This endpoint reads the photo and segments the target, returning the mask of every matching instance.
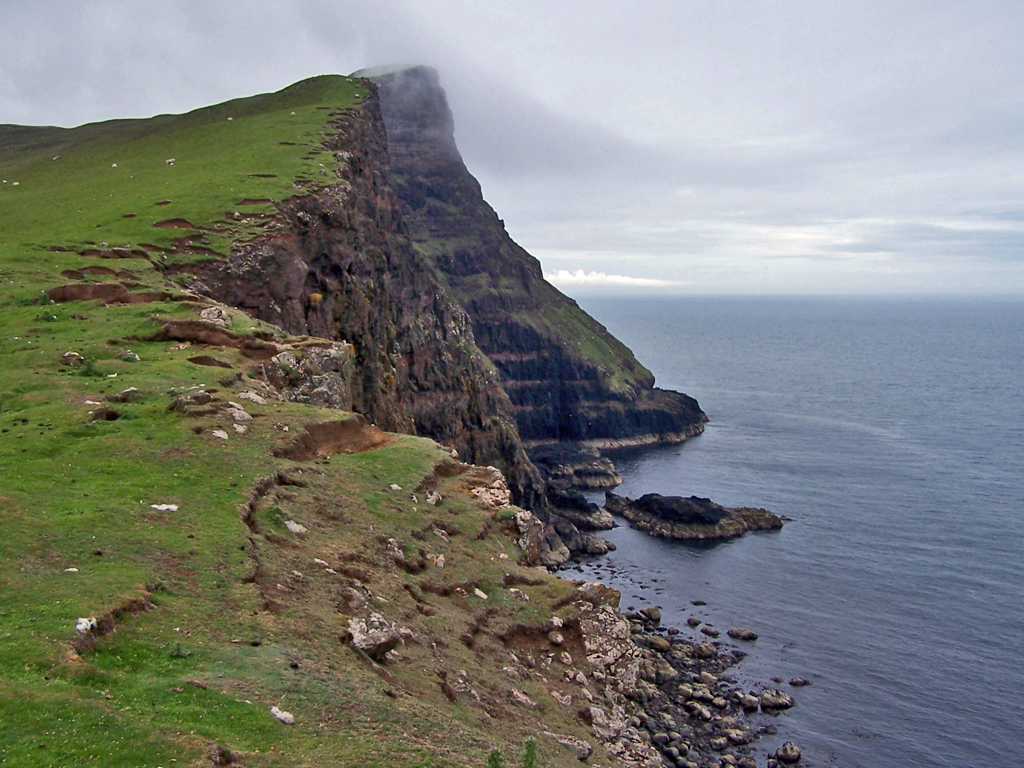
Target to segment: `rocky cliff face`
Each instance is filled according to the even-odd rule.
[[[283,226],[275,236],[235,247],[229,259],[205,264],[195,270],[196,288],[290,332],[346,341],[352,345],[351,381],[344,383],[353,408],[387,430],[419,433],[453,445],[468,462],[500,465],[507,473],[516,503],[538,510],[546,508],[540,477],[522,449],[510,402],[491,363],[475,346],[472,328],[464,311],[451,301],[419,254],[413,249],[402,224],[401,207],[390,186],[387,142],[376,96],[372,90],[360,107],[337,116],[333,125],[337,135],[324,135],[324,145],[339,161],[338,179],[329,186],[281,205],[279,213]]]
[[[477,345],[489,356],[513,405],[520,436],[532,446],[568,441],[603,448],[681,441],[702,431],[706,417],[692,397],[654,387],[654,377],[636,360],[631,351],[577,305],[544,280],[539,262],[511,239],[493,209],[484,201],[479,184],[465,167],[454,140],[452,115],[435,71],[424,66],[385,74],[368,73],[378,85],[392,164],[392,181],[415,247],[432,266],[438,278],[469,315]]]

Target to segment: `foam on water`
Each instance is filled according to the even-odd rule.
[[[661,604],[668,622],[684,628],[689,614],[710,621],[720,629],[745,625],[761,635],[736,675],[750,685],[773,676],[810,678],[814,685],[794,691],[799,706],[773,721],[780,735],[761,744],[762,750],[790,737],[802,745],[816,766],[1015,765],[1024,728],[1024,487],[1024,302],[954,300],[685,298],[660,300],[603,299],[580,302],[654,370],[660,385],[695,395],[711,418],[706,434],[686,444],[620,458],[621,492],[633,497],[648,492],[708,496],[722,504],[764,506],[793,519],[783,530],[703,549],[660,541],[623,527],[608,534],[620,549],[585,569],[623,590],[623,605]]]

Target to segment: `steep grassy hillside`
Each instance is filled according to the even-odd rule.
[[[579,697],[582,688],[545,639],[552,614],[570,615],[574,585],[533,569],[506,533],[516,509],[500,506],[501,484],[491,471],[460,465],[432,440],[383,433],[343,412],[284,399],[301,384],[300,363],[315,349],[345,357],[346,345],[296,336],[184,290],[168,267],[215,256],[285,226],[273,204],[333,182],[337,155],[320,151],[333,120],[365,97],[364,81],[324,76],[287,89],[182,115],[63,129],[3,127],[0,134],[0,435],[0,763],[15,766],[159,766],[482,765],[493,746],[518,755],[527,736],[537,736],[543,765],[575,765],[574,753],[545,732],[592,739],[572,708],[555,702],[553,689]],[[354,648],[351,622],[375,613],[398,626],[401,642],[387,658]],[[535,673],[502,674],[511,650],[537,660]],[[285,354],[275,370],[281,389],[266,374],[270,356]],[[294,725],[274,719],[272,705],[293,714]],[[584,655],[568,630],[565,651]],[[609,764],[599,750],[590,764]]]

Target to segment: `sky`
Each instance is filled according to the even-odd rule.
[[[275,0],[0,0],[0,123],[72,125],[105,119],[179,112],[244,95],[276,90],[305,77],[385,64],[427,64],[438,69],[453,111],[461,154],[514,238],[542,261],[546,275],[571,296],[606,292],[644,294],[1024,294],[1024,4],[1018,0],[961,2],[898,0],[747,2],[728,0],[505,0]]]

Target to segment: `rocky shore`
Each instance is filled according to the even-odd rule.
[[[665,765],[683,768],[757,767],[753,746],[760,737],[777,733],[776,727],[758,715],[774,715],[796,704],[791,695],[768,685],[745,691],[727,671],[747,654],[717,641],[699,642],[683,638],[678,629],[662,626],[660,610],[654,606],[623,615],[617,610],[618,592],[598,583],[580,582],[579,594],[588,600],[577,603],[580,630],[596,691],[602,699],[583,693],[589,702],[577,715],[591,724],[595,737],[626,765]],[[788,742],[767,758],[770,766],[800,761],[800,749]],[[758,637],[752,631],[733,627],[728,635],[751,642]]]

